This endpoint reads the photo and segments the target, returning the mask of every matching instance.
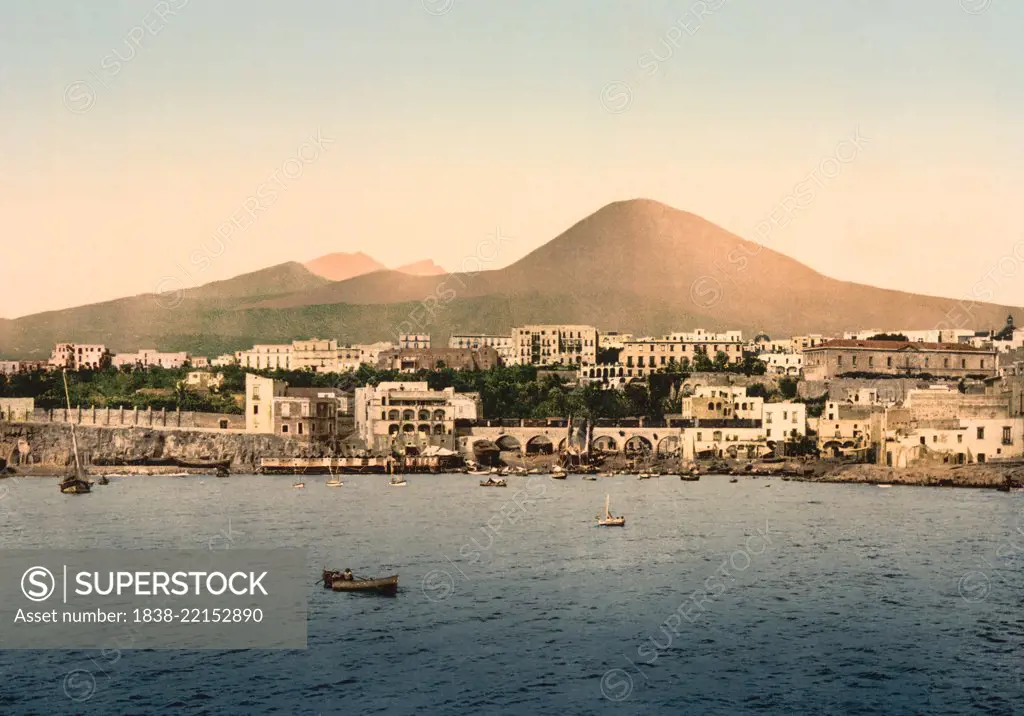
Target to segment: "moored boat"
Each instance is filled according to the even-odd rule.
[[[507,480],[500,478],[490,478],[485,481],[480,481],[479,484],[482,487],[507,487]]]
[[[344,483],[337,477],[333,477],[324,484],[328,487],[338,487],[343,486]]]
[[[63,478],[59,484],[61,494],[85,494],[91,492],[91,483],[81,465],[77,444],[77,440],[74,421],[70,423],[74,458],[74,471]],[[65,391],[67,410],[71,411],[69,392],[65,368],[62,374]]]
[[[305,483],[303,482],[297,481],[291,486],[296,489],[301,489],[305,488]]]

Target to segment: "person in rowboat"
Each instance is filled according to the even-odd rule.
[[[347,568],[342,575],[342,579],[345,581],[353,581],[354,579],[352,571]]]

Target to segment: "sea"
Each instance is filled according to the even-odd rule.
[[[302,547],[308,556],[308,648],[303,650],[125,651],[114,660],[96,650],[0,651],[0,714],[507,714],[514,716],[589,714],[1021,714],[1024,705],[1024,494],[964,489],[805,483],[772,478],[705,476],[698,482],[626,476],[557,480],[544,476],[512,476],[507,488],[482,489],[470,475],[411,475],[405,488],[388,487],[386,476],[346,476],[343,488],[326,488],[325,477],[306,476],[306,489],[293,489],[289,476],[120,477],[84,496],[61,496],[53,479],[0,480],[0,543],[5,548],[241,549]],[[324,566],[370,575],[400,574],[400,592],[393,598],[334,593],[314,584]],[[613,514],[626,516],[625,528],[595,527],[608,495]]]

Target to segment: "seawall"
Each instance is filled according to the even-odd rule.
[[[295,457],[321,457],[327,454],[325,446],[305,444],[274,435],[179,429],[173,431],[145,428],[97,427],[83,425],[75,427],[80,457],[86,466],[96,461],[158,459],[175,458],[186,460],[231,460],[231,470],[238,472],[251,472],[264,456]],[[62,469],[74,463],[70,424],[0,423],[0,455],[13,470],[36,472],[50,468]]]

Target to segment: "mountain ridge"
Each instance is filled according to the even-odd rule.
[[[291,262],[223,281],[158,296],[148,294],[0,322],[0,351],[23,357],[45,357],[56,341],[106,342],[113,350],[133,350],[145,346],[210,354],[247,347],[256,342],[280,342],[305,337],[332,337],[348,343],[395,338],[402,330],[430,332],[440,344],[452,331],[507,332],[512,326],[530,323],[579,323],[647,335],[702,326],[710,330],[737,329],[783,336],[877,327],[915,329],[948,326],[958,301],[832,279],[789,257],[738,236],[695,215],[645,198],[611,203],[570,226],[560,234],[507,267],[474,273],[415,276],[384,269],[333,282],[316,275],[305,265]],[[1007,315],[1023,309],[995,304],[977,304],[971,309],[978,329],[1002,326]]]

